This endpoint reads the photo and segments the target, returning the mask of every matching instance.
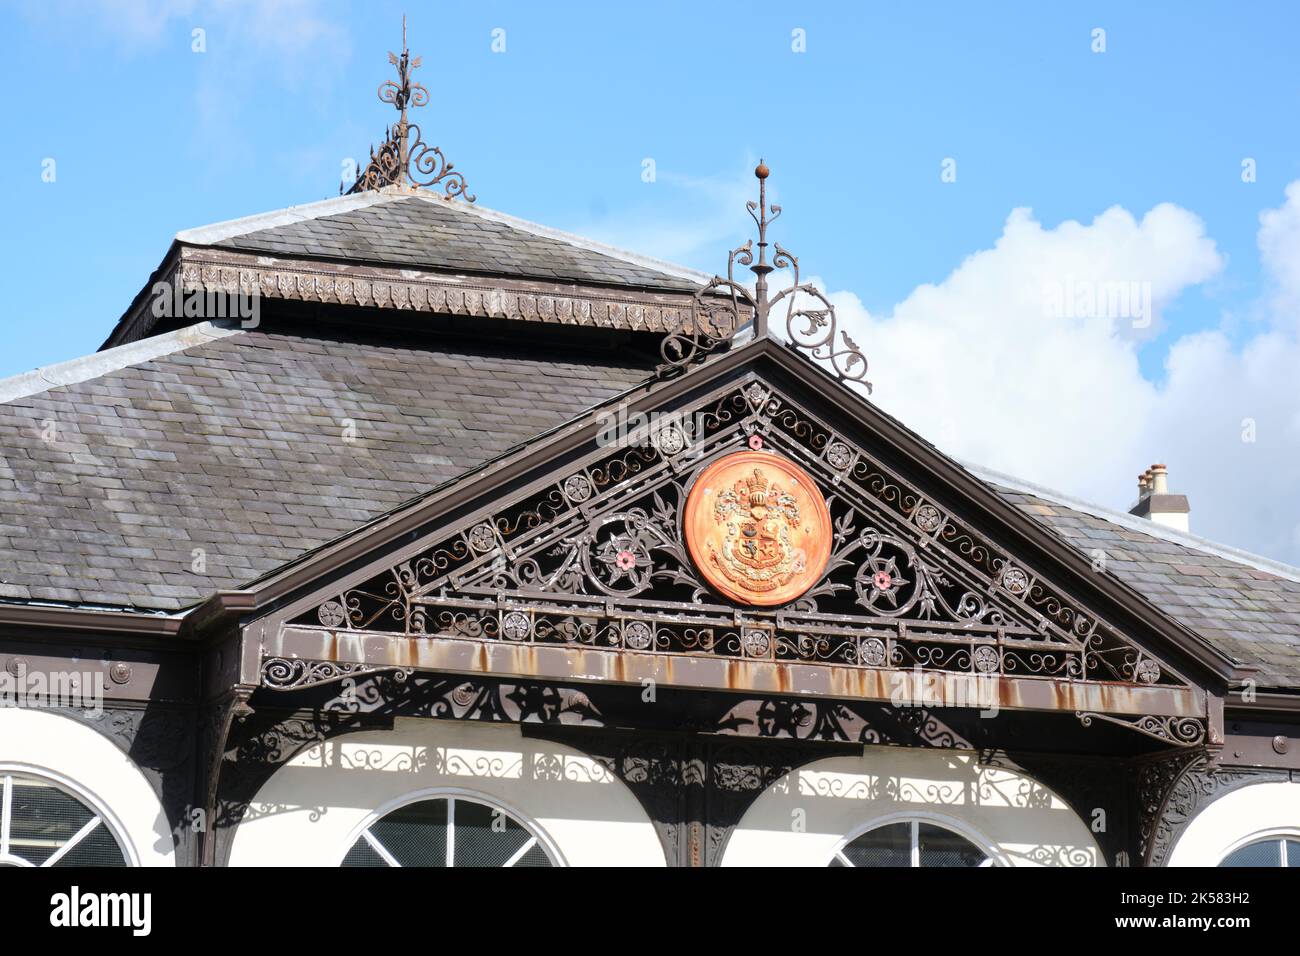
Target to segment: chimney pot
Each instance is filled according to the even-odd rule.
[[[1139,500],[1129,513],[1185,532],[1189,530],[1188,514],[1190,509],[1185,495],[1170,494],[1168,488],[1168,469],[1165,464],[1155,463],[1139,477]]]
[[[1167,467],[1163,464],[1153,464],[1150,471],[1151,477],[1151,490],[1153,494],[1168,494],[1167,473]]]

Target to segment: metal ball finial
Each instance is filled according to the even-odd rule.
[[[761,158],[758,165],[755,169],[755,176],[760,180],[765,180],[769,175],[770,171],[768,167]]]

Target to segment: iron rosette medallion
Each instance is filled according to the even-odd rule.
[[[683,523],[689,554],[708,585],[735,602],[755,606],[778,606],[799,598],[822,577],[830,557],[834,529],[826,501],[813,479],[799,466],[766,450],[731,453],[706,467],[696,479],[686,500]]]

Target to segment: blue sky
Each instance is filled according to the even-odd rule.
[[[748,236],[744,204],[760,154],[772,166],[775,200],[786,208],[775,235],[821,282],[860,312],[862,329],[902,341],[927,283],[949,288],[966,258],[1008,242],[1008,216],[1026,206],[1036,227],[1065,243],[1076,219],[1091,237],[1117,236],[1093,221],[1116,205],[1140,223],[1147,212],[1166,202],[1187,215],[1168,229],[1139,230],[1144,255],[1173,249],[1158,322],[1111,358],[1131,367],[1124,382],[1100,385],[1123,407],[1152,400],[1118,454],[1087,468],[1105,480],[1070,482],[1081,460],[1045,450],[1040,461],[962,438],[981,427],[952,401],[914,413],[914,425],[956,432],[951,449],[1124,506],[1135,472],[1197,438],[1188,424],[1203,412],[1177,380],[1176,358],[1214,333],[1220,368],[1249,379],[1244,352],[1278,321],[1271,289],[1289,280],[1260,264],[1261,213],[1284,206],[1286,185],[1300,179],[1300,72],[1295,69],[1296,6],[1288,4],[1164,3],[699,4],[388,3],[29,0],[0,10],[0,85],[6,128],[3,174],[10,191],[2,246],[7,295],[0,376],[93,351],[160,260],[176,230],[336,195],[342,161],[364,155],[392,115],[375,97],[407,12],[411,46],[433,101],[418,119],[466,175],[481,204],[706,270],[724,269],[726,250]],[[1277,389],[1257,399],[1259,420],[1278,420],[1270,467],[1295,465],[1300,415]],[[993,407],[1045,405],[1044,430],[1069,431],[1091,400],[1039,390],[1030,399],[986,397]],[[1269,532],[1269,517],[1242,542],[1283,557],[1300,557],[1300,514]],[[1187,453],[1186,481],[1206,495],[1231,496],[1230,479]],[[960,375],[964,342],[949,328],[940,333],[947,376]],[[1015,342],[990,360],[1000,380],[1017,367]],[[918,401],[898,384],[881,402],[903,414]],[[1230,533],[1243,517],[1224,511],[1203,530]],[[1228,443],[1252,408],[1234,409],[1223,426]],[[1162,449],[1160,423],[1177,420],[1182,437]],[[944,159],[956,160],[957,182],[940,181]],[[191,52],[193,29],[205,30],[206,52]],[[55,183],[41,181],[46,158],[57,161]],[[1248,457],[1232,481],[1265,466]],[[641,179],[644,159],[655,160],[656,182]],[[791,49],[794,30],[805,31],[806,52]],[[505,53],[491,50],[497,28],[505,31]],[[1255,164],[1255,182],[1241,180],[1246,159]],[[1093,52],[1097,28],[1105,31],[1105,52]],[[1204,235],[1200,265],[1187,265]],[[988,286],[970,269],[968,286]]]
[[[1256,218],[1300,172],[1300,74],[1294,68],[1295,6],[1212,3],[1080,4],[813,4],[796,12],[787,5],[655,4],[418,3],[296,4],[268,18],[268,28],[294,30],[297,13],[316,24],[300,41],[250,40],[243,4],[144,3],[133,17],[116,12],[112,3],[8,5],[0,16],[9,219],[2,241],[10,298],[0,375],[94,350],[179,229],[335,195],[342,158],[362,154],[390,117],[374,96],[407,10],[412,48],[426,61],[418,75],[434,94],[424,125],[468,176],[482,204],[556,226],[651,243],[640,251],[670,255],[705,271],[720,269],[728,242],[742,238],[748,219],[734,207],[732,233],[715,237],[726,222],[693,222],[699,196],[684,183],[736,182],[762,153],[774,170],[773,187],[786,209],[780,239],[832,288],[852,288],[872,311],[890,307],[918,284],[940,280],[968,254],[991,243],[1011,208],[1028,205],[1043,224],[1092,217],[1115,203],[1138,213],[1167,200],[1200,214],[1229,262],[1217,283],[1186,295],[1166,317],[1176,329],[1205,326],[1257,279]],[[1258,182],[1241,183],[1241,158],[1257,159]],[[191,53],[191,29],[207,30],[207,53]],[[940,182],[940,162],[957,160],[957,183]],[[641,161],[655,158],[659,181],[641,182]],[[506,53],[491,52],[491,30],[506,30]],[[57,159],[56,183],[40,180],[45,157]],[[791,52],[794,28],[806,30],[807,53]],[[1106,29],[1106,53],[1090,51],[1095,27]],[[1159,375],[1158,348],[1144,351],[1144,368]]]

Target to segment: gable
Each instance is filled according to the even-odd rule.
[[[1207,734],[1206,663],[1135,617],[1079,558],[1025,538],[1039,530],[976,481],[960,489],[918,469],[928,449],[915,441],[904,458],[880,432],[897,426],[842,388],[824,392],[811,365],[771,342],[760,342],[693,375],[676,400],[656,405],[654,393],[626,413],[659,412],[654,429],[594,415],[567,454],[533,462],[508,489],[483,487],[483,497],[441,515],[431,500],[418,539],[335,573],[260,622],[264,678],[285,689],[316,679],[310,660],[348,660],[356,668],[393,667],[520,674],[632,683],[651,680],[673,686],[891,701],[912,674],[951,704],[976,683],[1002,708],[1068,711],[1116,719],[1160,740],[1201,743]],[[702,469],[730,454],[755,451],[798,465],[825,498],[834,534],[826,569],[799,597],[773,608],[731,600],[708,584],[683,530],[682,510]],[[1139,603],[1138,611],[1170,631],[1177,630]]]

